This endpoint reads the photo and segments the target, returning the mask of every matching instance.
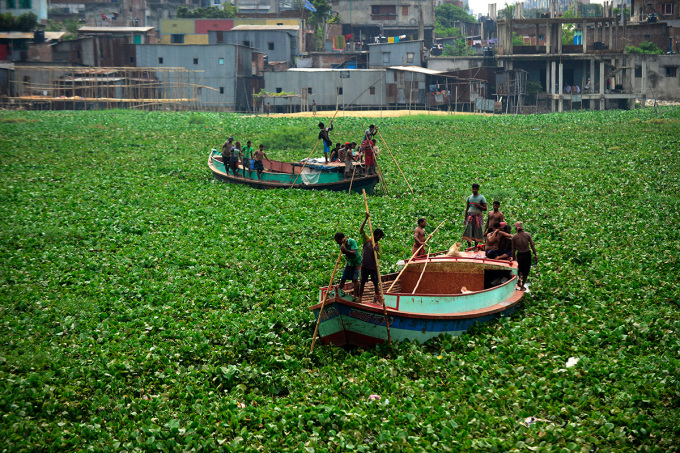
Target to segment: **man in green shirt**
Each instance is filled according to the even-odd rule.
[[[253,154],[253,148],[250,140],[248,140],[245,147],[241,150],[242,154],[243,177],[245,178],[246,169],[248,169],[249,175],[251,174],[251,158]]]
[[[337,232],[334,237],[335,241],[339,245],[341,252],[345,255],[346,263],[339,286],[343,290],[346,280],[350,279],[352,281],[355,294],[359,287],[359,274],[362,261],[362,257],[355,240],[345,236],[342,232]]]

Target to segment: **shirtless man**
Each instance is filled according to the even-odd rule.
[[[538,259],[534,243],[530,234],[524,231],[523,223],[518,221],[515,225],[516,233],[512,239],[512,257],[516,259],[518,264],[519,282],[519,288],[521,291],[525,291],[525,285],[531,266],[531,252],[533,251],[535,263],[537,263]]]
[[[493,201],[493,210],[488,213],[484,233],[486,235],[494,230],[493,225],[497,222],[504,222],[504,217],[503,213],[499,211],[500,205],[500,201]]]
[[[418,225],[414,231],[414,244],[412,248],[412,255],[416,254],[415,257],[422,256],[426,256],[425,245],[421,249],[420,246],[425,244],[426,238],[425,228],[426,224],[426,218],[418,218]],[[416,251],[420,248],[417,254]]]
[[[264,151],[264,145],[260,144],[258,150],[254,154],[254,168],[257,172],[257,176],[259,181],[261,178],[260,174],[264,171],[263,160],[262,162],[263,157],[267,159],[271,164],[271,160],[268,157]]]

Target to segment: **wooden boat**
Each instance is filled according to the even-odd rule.
[[[511,313],[523,296],[523,292],[516,289],[518,279],[516,262],[487,259],[470,252],[461,252],[460,256],[452,257],[444,255],[416,258],[407,267],[391,291],[387,292],[398,274],[383,275],[383,284],[387,314],[392,341],[416,340],[422,343],[441,334],[459,336],[474,325]],[[350,288],[345,292],[333,286],[325,304],[319,325],[319,335],[322,342],[328,344],[370,347],[387,340],[386,320],[381,302],[373,302],[374,289],[369,280],[366,286],[362,300],[355,301]],[[327,287],[321,287],[319,293],[319,302],[310,308],[318,321],[321,306]]]
[[[258,189],[291,188],[342,191],[348,192],[351,186],[352,191],[360,193],[365,189],[367,193],[371,194],[379,180],[379,175],[366,176],[360,173],[360,164],[355,163],[356,173],[353,180],[344,178],[344,163],[331,163],[325,164],[309,163],[305,166],[303,162],[294,163],[275,161],[263,161],[265,169],[258,180],[257,171],[246,169],[246,177],[238,176],[227,173],[221,154],[213,148],[209,156],[208,165],[215,177],[219,180],[237,184],[244,184]],[[243,167],[239,165],[238,175],[243,175]]]

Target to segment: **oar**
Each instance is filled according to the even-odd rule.
[[[423,247],[446,220],[443,220],[440,224],[426,239],[417,250],[413,253],[411,258],[407,261],[395,280],[387,291],[389,293],[397,282],[401,276],[412,260],[416,257],[419,252]]]
[[[391,152],[387,143],[378,129],[378,133],[383,141],[383,142],[398,168],[404,179],[412,193],[413,195],[413,190],[405,176],[398,163]]]
[[[422,271],[416,285],[415,286],[412,292],[414,295],[421,281],[428,263],[429,261],[429,256],[430,252],[428,250],[425,263]]]
[[[356,171],[356,167],[357,166],[353,165],[353,170],[352,177],[350,183],[349,189],[348,190],[348,194],[350,193],[352,188],[354,176]]]
[[[388,341],[390,346],[392,345],[391,336],[389,326],[389,322],[387,314],[385,301],[383,292],[381,275],[380,271],[378,258],[377,253],[374,248],[376,244],[374,237],[370,216],[365,189],[362,189],[365,204],[366,212],[368,216],[369,229],[371,233],[371,241],[373,248],[373,252],[376,265],[376,269],[378,280],[378,293],[381,300],[386,324]]]
[[[335,265],[330,281],[325,293],[324,298],[321,305],[315,329],[313,336],[313,339],[311,347],[310,352],[313,352],[318,332],[319,326],[323,311],[327,298],[332,286],[334,279],[340,260],[342,256],[342,250],[338,256]]]

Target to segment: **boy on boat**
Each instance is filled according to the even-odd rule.
[[[468,242],[468,248],[471,247],[471,242],[475,242],[475,246],[484,240],[483,229],[483,211],[487,211],[487,202],[484,196],[479,193],[479,184],[476,183],[472,185],[472,195],[468,196],[466,200],[465,223],[465,228],[462,239]]]
[[[537,254],[534,243],[530,234],[524,231],[523,223],[518,221],[515,225],[516,233],[512,239],[512,257],[517,260],[519,277],[519,288],[521,291],[525,291],[525,284],[531,268],[531,252],[533,251],[535,263],[538,262]]]
[[[251,158],[253,154],[253,148],[250,140],[248,140],[245,147],[242,150],[242,156],[243,176],[245,179],[246,170],[248,170],[250,176],[251,168]]]
[[[332,123],[332,119],[328,127],[325,127],[323,121],[318,124],[320,131],[318,135],[318,140],[323,140],[324,146],[324,153],[325,163],[329,162],[328,158],[330,150],[330,146],[333,144],[329,137],[329,133],[333,128]]]
[[[229,166],[233,172],[234,176],[237,176],[238,168],[238,164],[241,157],[241,146],[240,141],[237,141],[230,151],[229,160]]]
[[[344,159],[345,166],[344,175],[347,180],[353,177],[354,171],[354,163],[353,154],[351,148],[351,144],[347,143],[345,149],[345,161]]]
[[[346,265],[343,272],[339,286],[339,289],[343,289],[345,284],[348,279],[352,281],[355,292],[359,286],[359,278],[360,268],[362,261],[362,257],[355,240],[345,236],[342,232],[337,232],[334,237],[336,242],[339,246],[341,252],[345,255]]]
[[[490,249],[488,247],[486,253],[487,258],[494,259],[510,259],[512,252],[512,245],[511,243],[513,235],[508,231],[509,227],[505,222],[497,222],[493,224],[494,231],[487,235],[487,246],[490,242],[495,243],[495,247]]]
[[[267,159],[270,163],[272,161],[268,157],[264,151],[264,145],[260,144],[258,150],[254,154],[254,168],[257,172],[257,176],[259,181],[261,178],[261,174],[264,170],[263,161],[262,162],[263,157]]]
[[[360,228],[360,232],[363,246],[362,251],[363,257],[361,267],[361,281],[357,298],[360,302],[361,301],[366,283],[370,277],[375,290],[375,295],[373,301],[375,302],[380,299],[378,272],[376,258],[380,259],[381,251],[378,243],[384,236],[384,232],[380,229],[373,230],[373,236],[375,240],[375,247],[370,237],[366,233],[364,229],[370,214],[366,212],[366,216]]]
[[[493,210],[487,214],[487,220],[485,225],[484,236],[494,231],[495,228],[492,226],[497,222],[504,222],[504,217],[503,213],[499,211],[500,205],[500,201],[493,201]]]
[[[374,141],[373,137],[377,134],[378,131],[376,126],[372,124],[371,124],[367,130],[365,132],[364,142],[370,142]]]
[[[412,256],[415,257],[421,256],[425,256],[428,254],[425,250],[426,232],[425,233],[426,219],[424,218],[419,218],[417,222],[417,226],[414,231],[414,243],[412,249]],[[420,246],[423,245],[423,247]]]

